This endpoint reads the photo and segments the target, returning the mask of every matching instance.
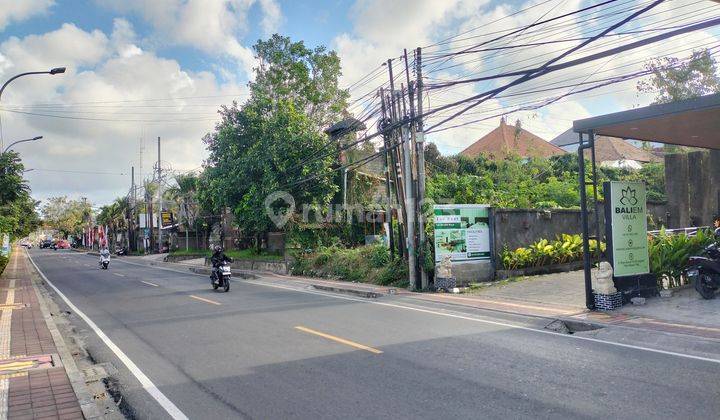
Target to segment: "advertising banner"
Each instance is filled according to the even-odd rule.
[[[489,216],[489,206],[472,204],[451,204],[447,205],[435,205],[433,210],[435,231],[434,235],[435,247],[435,262],[440,262],[444,256],[449,255],[453,261],[487,260],[491,259]]]
[[[641,182],[614,181],[609,183],[611,238],[610,237],[614,276],[619,277],[645,274],[649,273],[649,264],[647,230],[646,185]]]
[[[162,227],[166,227],[171,226],[174,224],[174,218],[172,212],[164,211],[161,214]]]

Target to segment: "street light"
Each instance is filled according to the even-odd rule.
[[[43,138],[43,136],[35,136],[37,137],[27,139],[19,140],[14,142],[9,145],[4,149],[3,154],[7,152],[10,148],[16,144],[24,142],[27,142],[39,140]]]
[[[0,99],[3,92],[7,85],[16,79],[24,76],[31,75],[44,74],[48,74],[52,75],[65,73],[66,69],[65,67],[57,67],[47,71],[27,72],[15,75],[4,83],[0,90]]]
[[[52,75],[65,73],[66,69],[65,67],[56,67],[47,71],[27,72],[18,74],[14,76],[5,82],[0,89],[0,99],[2,96],[2,94],[7,86],[13,81],[18,78],[29,75],[44,74],[48,74]],[[0,130],[0,146],[1,148],[3,143],[2,134]],[[37,140],[37,138],[31,140]],[[30,141],[29,139],[24,141]]]

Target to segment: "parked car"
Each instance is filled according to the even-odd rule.
[[[50,248],[53,246],[54,242],[55,241],[48,239],[46,239],[42,241],[39,246],[41,248]]]
[[[69,249],[71,248],[70,243],[66,240],[58,240],[55,245],[56,249]]]

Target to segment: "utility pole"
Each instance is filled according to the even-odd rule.
[[[397,134],[397,128],[393,128],[390,132],[390,138],[392,142],[392,147],[391,154],[394,160],[393,164],[396,178],[395,188],[399,206],[398,216],[399,228],[399,242],[398,247],[401,255],[405,256],[407,252],[405,237],[404,233],[406,229],[405,221],[407,220],[406,204],[403,196],[404,184],[405,184],[401,166],[402,157],[400,151],[394,146],[398,145],[396,138],[400,138]],[[387,64],[389,74],[390,94],[388,105],[391,123],[392,126],[396,125],[399,120],[399,106],[396,106],[396,99],[392,63],[392,59],[388,59]]]
[[[158,252],[160,253],[162,249],[162,189],[162,180],[161,157],[161,139],[158,135],[157,142],[158,159],[157,161],[158,169],[157,167],[158,181],[158,208],[157,212],[158,216]]]
[[[136,212],[137,202],[135,182],[135,169],[133,165],[131,168],[131,190],[132,204],[130,207],[130,219],[128,222],[128,251],[135,251],[136,244],[135,229]]]
[[[416,277],[416,258],[415,223],[415,203],[412,179],[412,162],[410,142],[410,134],[409,125],[403,124],[401,128],[402,132],[402,146],[404,161],[405,187],[405,198],[407,213],[406,223],[407,235],[406,241],[410,284],[408,289],[413,290],[417,290]]]
[[[391,259],[394,260],[394,231],[392,223],[392,201],[390,181],[390,175],[389,142],[387,133],[383,133],[383,146],[386,150],[385,155],[385,185],[387,204],[386,206],[385,219],[389,227],[388,231]],[[381,124],[380,129],[384,130],[387,119],[386,114],[387,116],[384,96],[384,92],[383,88],[380,88],[379,95],[381,99]]]
[[[417,184],[418,190],[417,198],[418,200],[418,220],[420,260],[421,280],[421,286],[424,291],[429,287],[428,275],[424,265],[427,240],[422,212],[422,206],[425,201],[425,170],[423,113],[423,101],[422,94],[423,90],[422,69],[422,52],[420,46],[416,50],[416,77],[417,111],[415,124],[417,128],[416,143]]]

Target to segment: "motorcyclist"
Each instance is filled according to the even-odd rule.
[[[103,247],[100,251],[100,259],[99,264],[102,265],[103,261],[110,258],[110,252],[108,248],[107,247]]]
[[[211,257],[211,262],[213,269],[213,279],[216,279],[216,272],[224,262],[233,262],[232,258],[225,255],[221,246],[217,245],[214,247],[214,251]]]
[[[714,232],[714,234],[716,238],[720,238],[720,215],[716,215],[714,218],[713,224],[715,229]]]

